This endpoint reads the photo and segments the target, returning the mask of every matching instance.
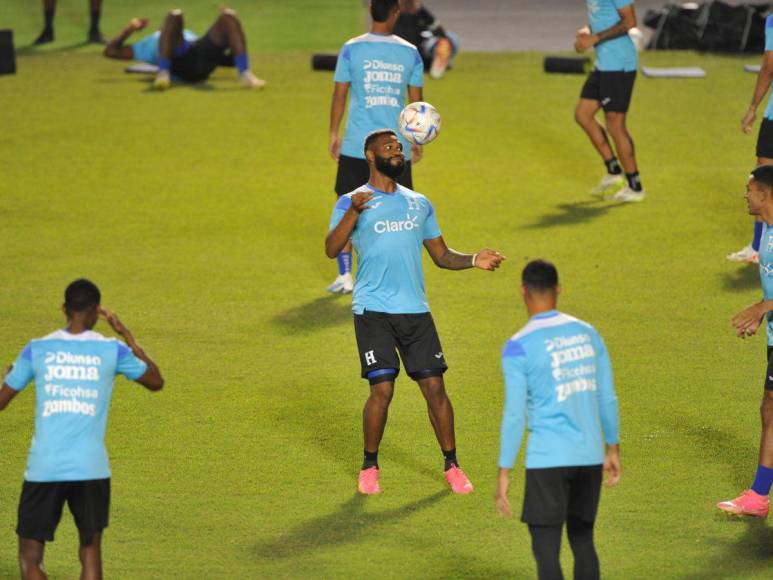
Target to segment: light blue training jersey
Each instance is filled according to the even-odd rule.
[[[595,47],[595,68],[601,71],[622,71],[627,72],[636,71],[638,67],[638,55],[634,44],[628,34],[599,43]],[[591,32],[595,34],[618,24],[621,20],[618,10],[632,4],[634,0],[586,0],[587,10]]]
[[[396,131],[404,149],[406,159],[411,160],[410,145],[398,131],[398,118],[405,105],[407,86],[423,87],[423,62],[415,46],[397,36],[368,33],[349,40],[339,53],[334,78],[335,82],[350,83],[348,116],[340,153],[349,157],[365,159],[364,142],[369,133],[384,128]]]
[[[619,443],[619,427],[618,408],[609,357],[603,340],[591,325],[556,310],[534,315],[524,327],[506,343],[501,357],[505,383],[505,402],[502,420],[499,467],[512,468],[519,450],[525,422],[529,432],[525,464],[527,469],[603,464],[605,454],[603,444]]]
[[[159,59],[159,48],[160,30],[131,45],[133,52],[133,59],[155,65],[158,65]],[[193,32],[187,29],[183,31],[184,40],[192,42],[198,39],[198,36]]]
[[[764,301],[773,300],[773,226],[763,223],[763,233],[760,241],[759,254],[759,269]],[[767,340],[769,346],[773,346],[773,312],[767,313]]]
[[[394,193],[381,192],[367,184],[357,190],[340,197],[333,210],[330,223],[330,231],[339,223],[351,205],[351,196],[359,190],[369,189],[375,193],[368,205],[371,209],[363,210],[350,237],[358,258],[356,279],[353,291],[352,309],[355,314],[362,314],[365,310],[395,314],[429,313],[429,306],[425,291],[422,261],[423,241],[442,236],[432,204],[425,196],[399,185]]]
[[[134,381],[146,372],[147,364],[136,357],[124,343],[112,338],[107,338],[93,331],[71,334],[64,330],[59,330],[43,338],[30,341],[22,351],[4,381],[12,389],[20,391],[34,379],[36,392],[35,427],[24,480],[34,482],[74,481],[110,478],[110,471],[104,439],[114,377],[119,373]]]
[[[773,51],[773,14],[766,16],[765,27],[765,51]],[[773,120],[773,99],[769,98],[768,104],[765,110],[764,118]]]

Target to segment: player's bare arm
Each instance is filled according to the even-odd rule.
[[[342,119],[344,114],[349,87],[349,83],[341,82],[334,83],[334,90],[331,103],[330,123],[329,134],[329,151],[333,159],[338,161],[340,155],[341,139],[339,132]]]
[[[112,58],[122,60],[132,60],[134,56],[132,47],[122,45],[134,32],[144,29],[149,24],[149,18],[145,17],[141,18],[132,18],[125,28],[107,44],[102,54],[108,58]]]
[[[495,506],[497,514],[503,517],[512,517],[512,509],[508,497],[508,492],[510,480],[510,469],[506,468],[499,468],[498,475],[497,487],[495,495]]]
[[[604,482],[606,486],[614,486],[618,484],[622,474],[622,470],[620,458],[620,451],[619,444],[607,445],[607,447],[603,469],[606,475],[606,478]]]
[[[423,88],[409,85],[408,88],[408,103],[423,101]],[[411,144],[412,164],[415,165],[420,162],[423,156],[423,147],[419,145]]]
[[[466,254],[455,251],[447,246],[442,236],[424,241],[424,245],[436,265],[441,268],[453,270],[459,270],[473,268],[473,267],[485,270],[492,271],[498,268],[505,257],[497,251],[489,249],[483,249],[474,254]]]
[[[347,210],[340,222],[327,235],[325,241],[325,253],[330,258],[336,258],[350,238],[359,217],[362,212],[370,208],[367,204],[373,198],[373,192],[370,190],[363,190],[353,194],[351,198],[352,204]]]
[[[753,97],[746,114],[741,121],[741,128],[742,132],[749,134],[756,119],[756,112],[759,105],[764,98],[773,80],[773,51],[765,51],[761,68],[758,74]]]
[[[164,385],[164,380],[157,365],[146,353],[139,345],[131,332],[120,320],[116,314],[107,308],[100,306],[99,311],[100,317],[106,321],[116,333],[122,337],[135,356],[147,364],[147,371],[135,381],[152,391],[157,391],[162,389]]]
[[[771,301],[762,301],[747,308],[737,314],[732,318],[731,322],[735,329],[738,337],[743,338],[754,335],[761,324],[764,317],[767,313],[773,311],[773,300]]]
[[[581,53],[588,49],[601,43],[627,34],[630,29],[636,27],[636,18],[634,6],[632,4],[618,10],[621,20],[613,26],[592,35],[589,30],[585,29],[578,31],[574,45],[576,52]]]

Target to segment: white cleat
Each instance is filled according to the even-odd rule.
[[[645,196],[645,190],[635,191],[626,185],[616,193],[609,195],[605,195],[604,199],[608,201],[627,202],[640,202],[644,200]]]
[[[750,244],[736,252],[726,255],[726,259],[730,261],[736,262],[759,263],[759,257],[758,252],[754,250]]]
[[[336,294],[348,294],[352,292],[354,283],[352,273],[346,273],[337,277],[332,284],[327,287],[325,291]]]
[[[153,88],[160,91],[167,90],[171,85],[171,80],[169,71],[165,70],[162,70],[157,73],[155,78],[153,82]]]
[[[266,81],[255,76],[251,71],[247,70],[239,76],[242,84],[245,88],[254,89],[262,89],[266,85]]]
[[[593,195],[602,196],[606,193],[610,193],[610,189],[616,191],[625,185],[625,180],[622,174],[613,175],[611,174],[606,174],[592,192]]]

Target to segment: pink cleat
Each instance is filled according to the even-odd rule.
[[[759,494],[750,489],[744,491],[740,496],[732,500],[720,502],[716,505],[719,509],[725,512],[740,516],[745,515],[763,518],[767,517],[769,509],[769,501],[768,497]]]
[[[358,490],[362,493],[367,495],[378,494],[382,491],[379,484],[379,472],[378,468],[374,466],[360,471],[358,482]]]
[[[462,469],[455,465],[454,465],[445,472],[445,478],[451,487],[452,491],[457,494],[469,494],[474,490],[473,486]]]

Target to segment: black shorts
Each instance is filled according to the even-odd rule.
[[[773,121],[766,118],[763,118],[759,131],[756,147],[756,156],[759,158],[764,158],[773,159]]]
[[[773,347],[769,346],[767,349],[767,366],[764,387],[765,391],[773,391]],[[767,323],[767,316],[764,322]]]
[[[602,465],[527,469],[523,509],[521,521],[530,525],[545,526],[554,526],[563,524],[570,516],[591,524],[595,521],[600,495],[602,476]]]
[[[207,34],[191,43],[188,49],[183,55],[174,57],[171,61],[170,73],[188,82],[199,82],[207,79],[214,70],[223,60],[226,49],[213,43],[208,34]]]
[[[390,314],[365,310],[363,314],[354,316],[354,324],[362,371],[361,376],[366,379],[371,371],[386,369],[400,369],[399,355],[409,376],[415,380],[426,377],[442,375],[448,369],[444,356],[436,328],[430,313],[410,314]]]
[[[370,175],[369,167],[366,160],[343,155],[339,155],[338,168],[335,186],[335,192],[340,196],[351,192],[368,182]],[[397,180],[399,184],[409,189],[413,189],[411,166],[411,161],[406,161],[404,172]]]
[[[102,532],[108,525],[109,519],[110,491],[110,478],[106,479],[64,482],[32,482],[24,481],[18,511],[18,522],[16,532],[22,538],[45,542],[54,540],[54,534],[62,515],[63,507],[66,502],[78,528],[81,545],[89,545],[94,534]]]
[[[601,71],[594,69],[589,75],[582,89],[580,98],[599,101],[605,112],[628,112],[637,71],[626,72],[620,71]]]

